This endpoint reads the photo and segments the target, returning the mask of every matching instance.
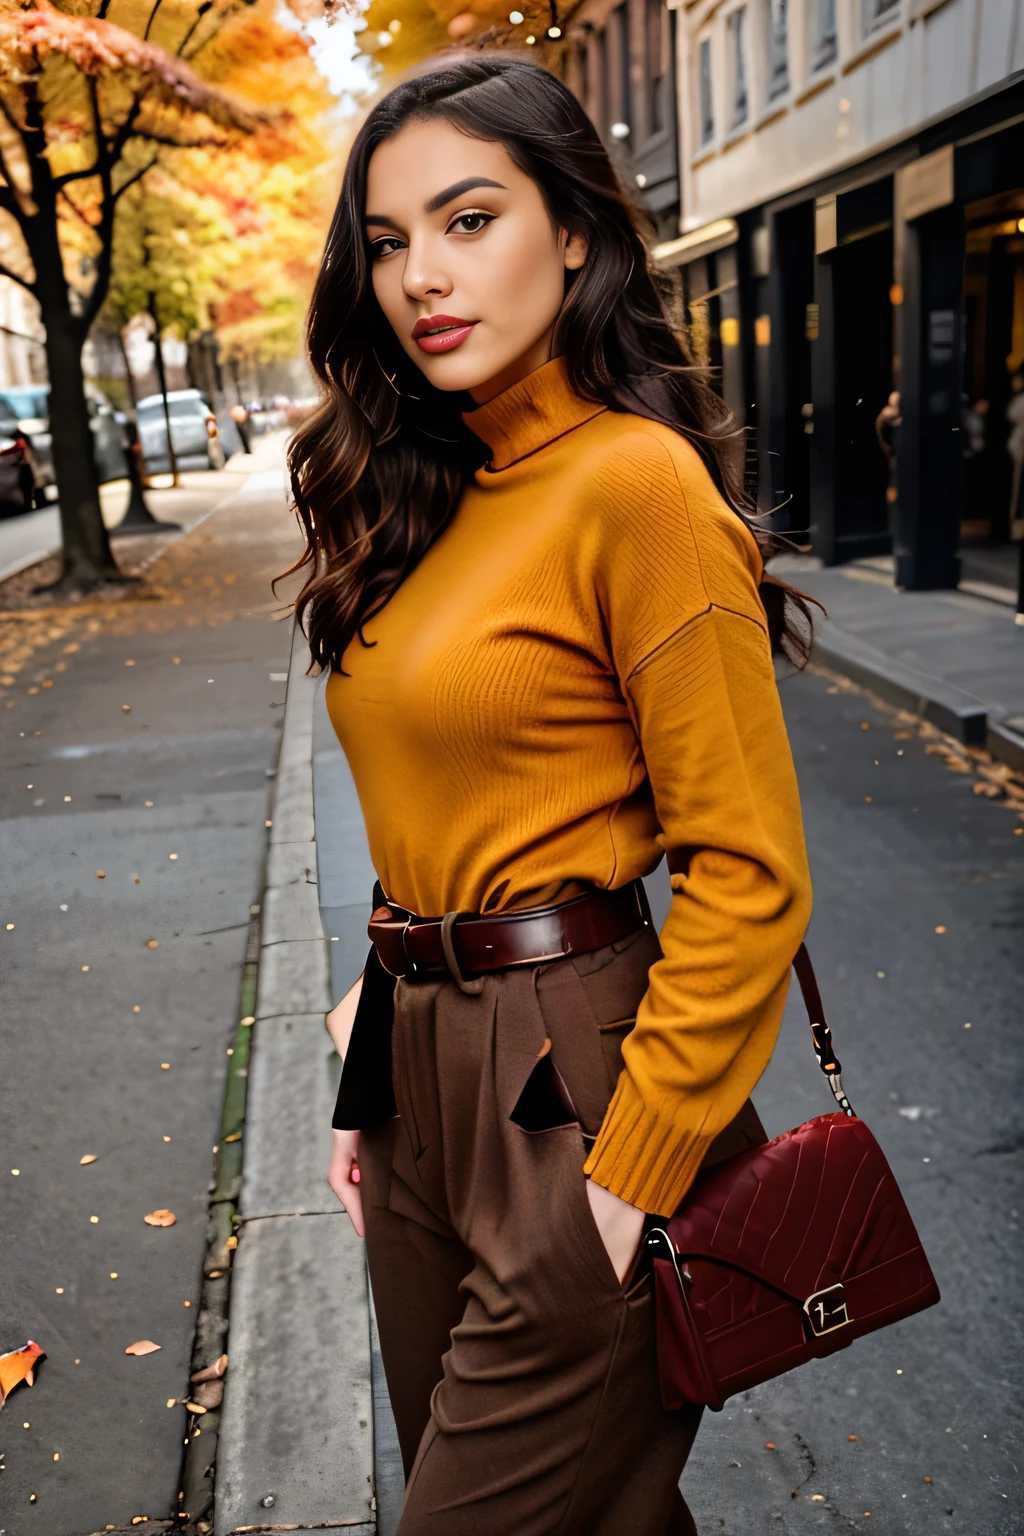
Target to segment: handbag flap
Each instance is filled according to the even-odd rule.
[[[682,1260],[703,1259],[739,1270],[801,1303],[824,1287],[846,1280],[921,1246],[893,1174],[877,1142],[863,1121],[836,1113],[816,1118],[764,1144],[739,1153],[699,1178],[666,1228]]]

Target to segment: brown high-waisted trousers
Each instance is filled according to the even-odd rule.
[[[360,1159],[369,1264],[385,1370],[408,1480],[399,1536],[682,1536],[696,1531],[676,1487],[698,1426],[701,1410],[669,1413],[661,1407],[654,1352],[652,1300],[647,1279],[620,1286],[591,1214],[582,1167],[619,1075],[622,1045],[661,949],[651,929],[603,949],[538,967],[492,974],[461,986],[453,980],[398,984],[395,997],[393,1072],[398,1117],[361,1134]],[[551,1088],[550,1058],[556,1063],[579,1116],[570,1121]]]

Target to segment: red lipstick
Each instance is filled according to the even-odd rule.
[[[449,352],[461,345],[469,336],[477,323],[448,315],[441,314],[420,318],[413,327],[412,337],[423,352],[435,354]]]

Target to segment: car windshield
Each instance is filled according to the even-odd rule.
[[[168,400],[168,411],[172,420],[206,417],[208,410],[204,400],[198,399]],[[138,412],[140,421],[149,421],[163,418],[163,405],[160,400],[141,407]]]
[[[5,390],[0,398],[16,418],[46,418],[48,414],[48,390],[44,388],[35,388],[27,386],[17,386]],[[5,409],[4,418],[9,413]]]

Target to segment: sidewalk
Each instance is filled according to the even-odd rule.
[[[281,434],[275,434],[275,440],[261,439],[253,456],[234,455],[222,471],[191,471],[180,474],[178,487],[170,485],[170,475],[159,477],[161,485],[147,489],[144,496],[152,513],[160,522],[177,523],[188,532],[217,504],[245,485],[249,476],[268,462],[278,460]],[[55,552],[61,543],[59,506],[54,502],[43,508],[0,519],[0,582]],[[130,491],[129,482],[125,479],[107,483],[100,487],[101,510],[107,530],[115,529],[127,509]],[[152,540],[164,536],[153,532],[147,536]]]
[[[814,558],[787,554],[772,560],[770,570],[823,602],[828,619],[816,618],[814,659],[866,686],[888,702],[925,717],[966,744],[983,747],[1018,770],[1024,769],[1024,627],[1015,624],[1012,604],[975,595],[976,591],[900,592],[892,587],[889,560],[867,560],[825,570]]]
[[[37,1340],[46,1353],[32,1390],[20,1385],[5,1406],[0,1522],[8,1536],[79,1536],[181,1527],[183,1445],[216,1444],[215,1411],[192,1417],[190,1374],[222,1353],[229,1274],[211,1259],[213,1237],[229,1263],[228,1234],[209,1230],[231,1205],[210,1206],[211,1172],[223,1190],[239,1145],[230,1114],[247,1070],[235,1044],[246,1008],[252,909],[260,901],[270,775],[275,771],[291,637],[285,617],[293,581],[271,594],[270,582],[298,553],[278,450],[235,491],[220,478],[190,533],[169,537],[141,588],[114,601],[0,612],[0,823],[3,839],[2,1118],[5,1162],[0,1179],[0,1350]],[[160,1347],[143,1358],[125,1355],[127,1347],[145,1339]],[[143,1221],[158,1209],[175,1215],[167,1228]]]

